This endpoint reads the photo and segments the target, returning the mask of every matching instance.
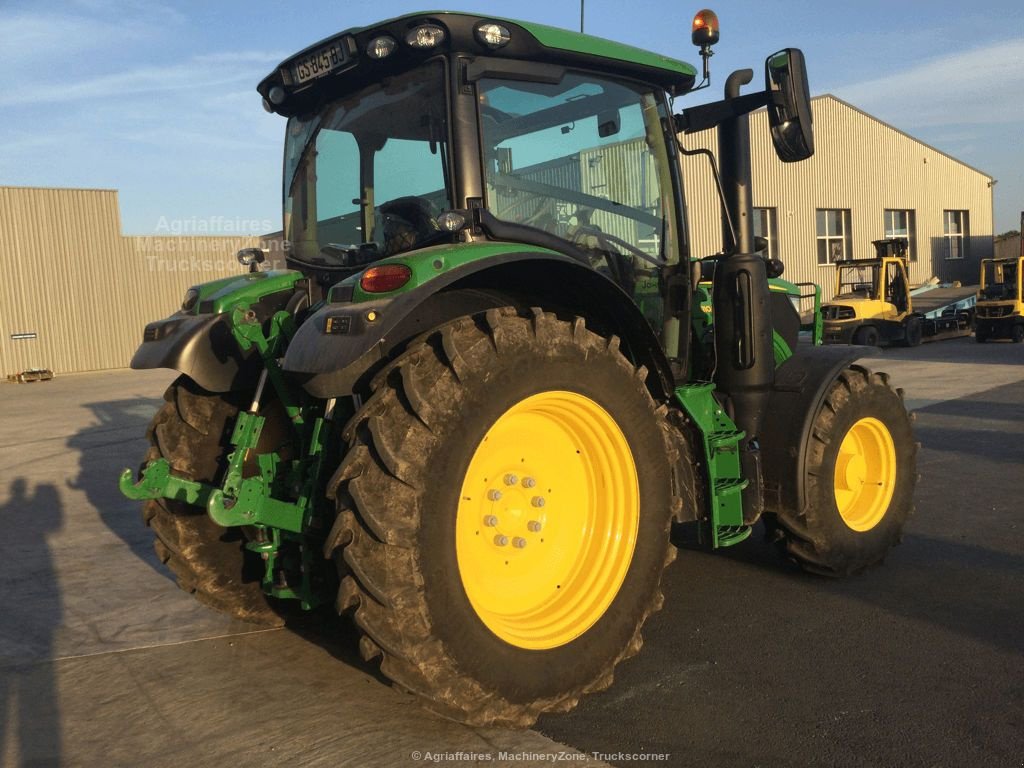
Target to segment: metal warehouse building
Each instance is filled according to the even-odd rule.
[[[917,284],[934,276],[943,282],[961,281],[964,285],[978,283],[980,258],[991,257],[993,246],[993,178],[828,94],[812,99],[816,154],[806,162],[780,164],[772,147],[764,109],[751,115],[752,191],[755,233],[767,238],[771,254],[786,263],[785,278],[794,282],[818,282],[829,299],[833,286],[835,260],[870,257],[876,255],[871,241],[888,237],[907,237],[910,244],[910,280]],[[718,196],[706,157],[683,157],[684,176],[688,181],[688,207],[692,257],[716,254],[722,244]],[[682,138],[687,149],[705,148],[717,153],[717,139],[713,130]]]
[[[896,235],[910,239],[912,282],[922,282],[934,276],[943,281],[978,282],[979,259],[993,255],[992,178],[827,94],[813,99],[816,155],[808,161],[787,165],[779,163],[772,149],[764,110],[751,115],[755,231],[768,239],[770,254],[785,262],[787,280],[819,283],[830,298],[835,260],[873,256],[872,240]],[[262,242],[255,237],[130,237],[121,235],[117,193],[110,190],[52,189],[0,187],[0,270],[8,277],[0,286],[0,377],[35,367],[62,373],[126,367],[147,322],[175,311],[187,286],[240,272],[234,252]],[[691,252],[694,258],[718,253],[722,244],[719,201],[706,157],[687,157],[682,160],[687,189]],[[687,149],[717,149],[713,131],[682,138]],[[600,194],[598,179],[580,178],[584,191]]]

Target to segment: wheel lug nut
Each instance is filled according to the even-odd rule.
[[[515,486],[518,482],[518,477],[514,474],[509,473],[504,476],[504,480],[505,484],[509,486]]]
[[[535,533],[540,532],[542,528],[542,524],[538,521],[532,520],[527,523],[528,530]]]
[[[488,527],[496,527],[498,524],[498,518],[494,515],[487,515],[484,519],[484,525]]]
[[[514,547],[522,549],[526,547],[527,543],[525,539],[521,537],[515,537],[512,542]]]
[[[545,498],[540,496],[536,496],[531,499],[532,506],[540,508],[545,506]]]
[[[532,488],[536,486],[536,481],[531,477],[525,477],[522,482],[522,485],[526,488]]]
[[[507,536],[499,534],[495,536],[494,541],[495,544],[502,547],[507,545],[510,542]]]
[[[494,489],[488,491],[487,498],[491,501],[499,501],[502,497],[501,491]]]

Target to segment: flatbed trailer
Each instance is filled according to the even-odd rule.
[[[919,293],[911,292],[914,312],[923,318],[923,342],[936,341],[972,335],[974,325],[975,308],[979,285],[971,286],[943,287],[930,288]]]

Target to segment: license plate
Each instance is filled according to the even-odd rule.
[[[320,49],[301,59],[294,65],[292,70],[294,82],[301,84],[313,79],[323,76],[340,67],[344,64],[346,59],[345,54],[340,43],[334,43]]]

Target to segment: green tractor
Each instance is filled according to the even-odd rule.
[[[287,118],[283,188],[287,271],[262,271],[258,249],[239,253],[250,272],[190,289],[179,312],[148,326],[131,366],[179,370],[149,431],[151,447],[140,472],[121,475],[122,492],[141,501],[160,557],[199,601],[246,620],[281,624],[290,614],[324,605],[354,616],[363,656],[437,712],[470,724],[530,725],[542,712],[570,710],[583,695],[610,686],[616,664],[639,651],[645,619],[662,605],[662,571],[677,555],[669,536],[676,524],[696,528],[705,546],[724,547],[742,541],[760,519],[786,555],[814,573],[845,576],[879,562],[898,539],[912,506],[917,454],[907,411],[886,376],[852,364],[857,350],[798,344],[799,318],[786,292],[772,292],[751,231],[749,111],[767,106],[776,151],[784,162],[813,154],[808,88],[801,51],[788,48],[767,58],[765,91],[739,95],[750,69],[729,76],[725,99],[673,113],[671,100],[697,89],[697,69],[677,60],[570,31],[462,13],[428,12],[341,32],[287,59],[258,86],[266,108]],[[694,322],[692,307],[701,272],[691,263],[680,162],[687,134],[715,127],[719,130],[726,249],[712,260],[714,331]],[[706,65],[719,31],[713,13],[701,12],[692,32]]]

